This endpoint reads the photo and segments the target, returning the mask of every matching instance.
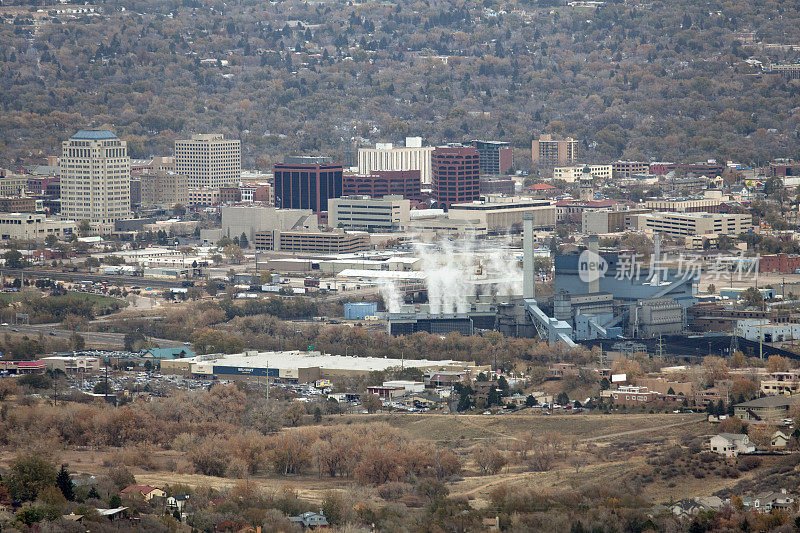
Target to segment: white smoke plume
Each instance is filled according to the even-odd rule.
[[[390,313],[399,313],[403,304],[403,298],[402,294],[398,289],[394,282],[390,280],[383,280],[379,285],[385,308]]]

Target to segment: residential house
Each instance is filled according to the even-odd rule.
[[[775,509],[787,509],[791,507],[796,500],[794,496],[788,493],[786,489],[782,489],[778,492],[772,491],[763,492],[751,497],[742,497],[742,503],[746,509],[763,513],[768,513]]]
[[[793,439],[792,434],[787,431],[781,429],[777,429],[771,438],[771,448],[785,448],[789,446]]]
[[[678,501],[670,507],[671,512],[677,517],[686,518],[692,517],[698,514],[702,511],[715,511],[720,509],[725,505],[725,501],[718,497],[713,496],[707,497],[697,497]]]
[[[779,395],[777,396],[767,396],[738,404],[734,405],[734,414],[744,421],[780,423],[788,417],[788,413],[789,407],[799,400],[800,397],[796,396]]]
[[[755,451],[755,446],[749,441],[749,437],[744,434],[721,433],[712,437],[709,441],[709,450],[725,457],[736,457],[741,453],[750,453]]]
[[[125,518],[128,507],[120,507],[116,508],[107,509],[103,508],[97,508],[96,510],[99,516],[107,518],[111,521],[116,521],[120,519]]]
[[[304,528],[314,529],[321,528],[327,528],[329,524],[323,513],[305,512],[300,515],[290,518],[291,521],[299,524]]]
[[[131,485],[122,489],[121,493],[133,497],[143,497],[146,501],[150,501],[155,497],[165,497],[166,493],[162,490],[151,486]]]
[[[190,496],[186,494],[178,495],[168,496],[166,499],[166,507],[171,511],[175,511],[182,512]]]

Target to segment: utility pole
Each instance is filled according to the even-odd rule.
[[[267,368],[266,385],[265,400],[269,402],[269,389],[270,385],[269,374],[269,362],[267,362]]]
[[[107,404],[108,401],[109,382],[108,379],[108,366],[110,362],[110,358],[106,358],[105,361],[105,384],[104,399]]]

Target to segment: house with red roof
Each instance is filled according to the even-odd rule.
[[[150,501],[155,497],[165,497],[166,495],[165,491],[155,487],[138,485],[131,485],[122,489],[121,493],[133,497],[143,497],[146,501]]]

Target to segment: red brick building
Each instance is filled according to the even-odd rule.
[[[422,200],[420,170],[401,170],[399,171],[374,171],[373,175],[366,176],[348,175],[343,176],[342,183],[343,196],[360,195],[366,195],[377,198],[389,195],[400,195],[409,200]]]
[[[241,191],[238,186],[230,186],[226,187],[220,187],[219,191],[220,197],[220,203],[223,204],[237,203],[242,201]]]
[[[759,271],[762,272],[787,273],[793,273],[798,269],[800,269],[800,256],[790,255],[783,253],[773,255],[760,257],[759,266]]]
[[[448,208],[452,203],[460,203],[471,202],[480,198],[479,172],[479,154],[473,146],[450,145],[435,148],[432,155],[433,197],[442,205]]]
[[[727,168],[725,164],[715,163],[701,163],[685,164],[661,162],[649,164],[649,170],[651,174],[662,176],[676,170],[681,170],[689,174],[713,176],[722,174]]]

